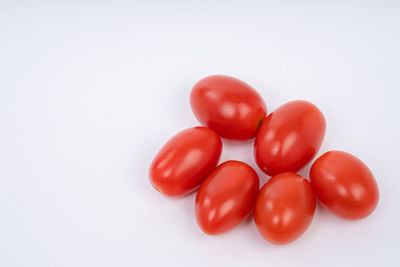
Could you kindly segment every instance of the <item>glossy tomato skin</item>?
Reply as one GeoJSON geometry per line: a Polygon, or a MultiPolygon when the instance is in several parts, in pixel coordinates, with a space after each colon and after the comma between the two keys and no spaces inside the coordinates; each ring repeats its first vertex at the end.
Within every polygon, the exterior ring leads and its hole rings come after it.
{"type": "Polygon", "coordinates": [[[379,198],[379,190],[373,174],[365,164],[356,157],[346,152],[340,151],[329,151],[324,154],[315,161],[310,170],[310,180],[315,193],[322,204],[335,214],[340,217],[347,219],[361,219],[370,215],[376,208],[379,198]]]}
{"type": "Polygon", "coordinates": [[[239,224],[248,216],[252,209],[259,187],[259,178],[255,171],[248,165],[239,161],[228,161],[219,165],[207,178],[201,186],[196,196],[195,207],[196,218],[199,225],[203,232],[207,234],[213,235],[225,233],[239,224]]]}
{"type": "Polygon", "coordinates": [[[232,77],[221,75],[213,75],[200,80],[192,89],[190,97],[190,101],[192,109],[195,115],[200,122],[216,131],[221,137],[233,140],[243,141],[254,138],[258,129],[266,115],[266,106],[261,96],[252,87],[240,80],[232,77]]]}
{"type": "Polygon", "coordinates": [[[285,172],[273,176],[261,189],[257,197],[254,210],[254,216],[256,225],[261,235],[267,240],[276,244],[285,244],[293,241],[300,237],[306,230],[312,221],[316,206],[316,200],[311,186],[309,182],[298,174],[291,172],[285,172]]]}
{"type": "Polygon", "coordinates": [[[278,173],[287,171],[296,172],[306,165],[315,155],[318,151],[322,143],[325,133],[326,125],[324,116],[316,106],[309,102],[301,100],[295,100],[287,103],[281,106],[273,112],[269,114],[262,124],[256,136],[254,147],[254,153],[257,164],[267,175],[274,175],[278,173]]]}
{"type": "Polygon", "coordinates": [[[150,166],[149,175],[150,181],[153,186],[164,195],[172,197],[179,197],[187,194],[197,189],[206,177],[215,167],[218,163],[222,149],[222,143],[220,137],[212,130],[206,127],[194,127],[182,131],[173,137],[163,146],[154,159],[150,166]]]}

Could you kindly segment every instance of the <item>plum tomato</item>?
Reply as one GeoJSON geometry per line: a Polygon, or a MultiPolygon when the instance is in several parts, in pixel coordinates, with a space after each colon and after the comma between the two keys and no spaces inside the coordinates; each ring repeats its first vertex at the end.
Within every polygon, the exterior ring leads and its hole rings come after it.
{"type": "Polygon", "coordinates": [[[254,209],[254,216],[256,225],[261,235],[267,240],[276,244],[285,244],[293,241],[300,237],[306,230],[309,226],[313,218],[316,206],[316,200],[311,186],[309,182],[298,174],[291,172],[283,172],[272,177],[264,184],[257,197],[254,209]]]}
{"type": "Polygon", "coordinates": [[[241,141],[254,138],[258,129],[266,115],[266,106],[262,98],[254,89],[244,82],[238,79],[232,77],[221,75],[214,75],[205,78],[196,83],[191,92],[190,101],[193,112],[201,124],[205,125],[216,131],[222,137],[228,139],[241,141]]]}
{"type": "Polygon", "coordinates": [[[340,151],[329,151],[324,154],[315,161],[310,170],[310,180],[317,197],[324,206],[338,216],[347,219],[361,219],[370,215],[375,209],[377,205],[379,197],[378,187],[373,174],[367,166],[360,160],[356,157],[346,152],[340,151]]]}
{"type": "Polygon", "coordinates": [[[284,104],[268,115],[262,124],[256,136],[254,147],[254,155],[257,163],[263,172],[269,175],[274,175],[278,173],[287,171],[294,172],[298,171],[312,159],[318,151],[322,143],[325,133],[326,125],[324,116],[316,106],[309,102],[301,100],[296,100],[284,104]]]}
{"type": "Polygon", "coordinates": [[[238,225],[248,216],[251,211],[259,189],[259,178],[255,171],[247,164],[239,161],[228,161],[221,164],[212,171],[200,187],[196,197],[195,206],[195,212],[197,221],[201,229],[207,234],[214,235],[226,232],[238,225]]]}
{"type": "Polygon", "coordinates": [[[187,194],[197,189],[210,172],[215,168],[218,163],[222,149],[222,143],[219,135],[209,128],[205,127],[195,127],[183,130],[169,140],[161,149],[155,157],[150,166],[149,175],[150,181],[153,186],[164,195],[172,197],[179,197],[187,194]]]}

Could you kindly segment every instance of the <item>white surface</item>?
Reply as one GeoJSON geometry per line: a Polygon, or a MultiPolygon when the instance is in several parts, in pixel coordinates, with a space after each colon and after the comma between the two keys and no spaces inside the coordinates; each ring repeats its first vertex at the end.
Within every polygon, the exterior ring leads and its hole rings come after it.
{"type": "MultiPolygon", "coordinates": [[[[0,3],[0,266],[75,266],[399,266],[400,182],[399,171],[400,101],[399,48],[400,7],[397,1],[366,1],[323,4],[318,1],[270,4],[260,2],[244,3],[200,1],[127,3],[115,1],[111,4],[77,3],[21,3],[9,1],[0,3]],[[263,241],[251,219],[225,235],[210,237],[200,231],[194,219],[194,194],[178,200],[165,199],[148,184],[147,168],[160,147],[173,135],[182,129],[198,124],[191,112],[188,99],[191,88],[197,80],[214,73],[228,74],[247,81],[264,96],[269,112],[285,102],[295,99],[307,99],[320,107],[327,119],[327,134],[320,154],[330,149],[342,149],[357,155],[373,170],[379,183],[381,198],[376,212],[366,220],[352,222],[339,219],[320,207],[310,228],[302,238],[287,246],[276,246],[263,241]]],[[[222,160],[233,159],[243,160],[256,168],[263,183],[268,179],[256,167],[252,155],[252,144],[238,145],[225,143],[222,160]]],[[[299,173],[307,176],[309,166],[299,173]]]]}

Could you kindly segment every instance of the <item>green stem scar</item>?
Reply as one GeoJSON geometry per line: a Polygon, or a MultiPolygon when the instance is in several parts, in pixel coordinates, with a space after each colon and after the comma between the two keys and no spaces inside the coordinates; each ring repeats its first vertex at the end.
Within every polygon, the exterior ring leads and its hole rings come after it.
{"type": "Polygon", "coordinates": [[[262,119],[258,122],[257,127],[258,128],[263,124],[261,123],[265,120],[263,119],[262,119]]]}

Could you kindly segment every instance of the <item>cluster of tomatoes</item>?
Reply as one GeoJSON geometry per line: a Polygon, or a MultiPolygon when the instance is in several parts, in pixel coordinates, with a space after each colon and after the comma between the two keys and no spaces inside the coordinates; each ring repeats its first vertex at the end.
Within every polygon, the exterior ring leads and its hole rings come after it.
{"type": "Polygon", "coordinates": [[[314,162],[310,171],[310,182],[296,173],[313,159],[320,147],[325,134],[326,124],[324,116],[316,106],[309,102],[300,100],[292,101],[281,106],[267,116],[265,103],[261,97],[254,89],[244,82],[229,76],[215,75],[200,80],[193,88],[190,97],[191,107],[198,120],[207,127],[194,127],[182,131],[170,139],[158,153],[151,164],[149,173],[151,185],[165,196],[178,197],[188,194],[198,189],[195,202],[195,213],[198,224],[205,233],[213,235],[223,233],[230,230],[242,222],[254,208],[254,219],[260,234],[268,241],[278,244],[288,243],[300,237],[309,226],[313,218],[316,206],[316,197],[328,209],[338,216],[347,219],[361,219],[371,214],[376,207],[379,196],[378,188],[374,176],[363,162],[351,154],[340,151],[328,151],[314,162]],[[217,166],[222,150],[221,138],[239,141],[249,140],[255,137],[254,154],[257,164],[264,173],[272,176],[259,191],[259,177],[252,167],[243,162],[231,160],[217,166]]]}

